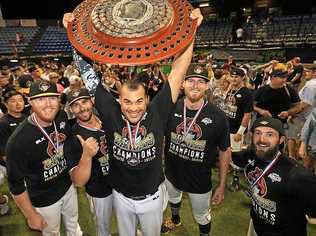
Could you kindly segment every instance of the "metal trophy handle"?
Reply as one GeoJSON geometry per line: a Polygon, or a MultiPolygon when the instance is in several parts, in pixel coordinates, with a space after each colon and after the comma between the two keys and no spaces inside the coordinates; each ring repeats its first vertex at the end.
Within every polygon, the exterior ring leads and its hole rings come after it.
{"type": "Polygon", "coordinates": [[[173,56],[182,51],[191,43],[194,38],[197,27],[196,22],[190,18],[190,14],[193,9],[191,5],[185,0],[86,0],[76,7],[74,14],[75,19],[72,23],[68,25],[67,31],[68,37],[71,43],[77,51],[94,61],[101,63],[128,65],[138,65],[151,64],[173,56]]]}

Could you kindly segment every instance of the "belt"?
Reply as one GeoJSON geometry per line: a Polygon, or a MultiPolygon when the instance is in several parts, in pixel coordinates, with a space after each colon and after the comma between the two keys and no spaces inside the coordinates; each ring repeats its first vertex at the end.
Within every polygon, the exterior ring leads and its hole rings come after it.
{"type": "Polygon", "coordinates": [[[123,194],[121,195],[125,195],[124,196],[133,200],[134,200],[138,201],[143,200],[150,197],[154,195],[155,193],[143,195],[137,196],[129,195],[121,193],[123,194]]]}

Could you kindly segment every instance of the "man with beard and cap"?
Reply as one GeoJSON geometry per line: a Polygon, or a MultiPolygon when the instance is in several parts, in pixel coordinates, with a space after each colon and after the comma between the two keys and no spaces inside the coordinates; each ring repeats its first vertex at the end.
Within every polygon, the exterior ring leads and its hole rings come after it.
{"type": "Polygon", "coordinates": [[[184,80],[183,85],[185,97],[177,101],[175,109],[169,119],[166,135],[165,156],[165,167],[166,183],[172,215],[171,219],[166,220],[162,226],[161,232],[165,234],[181,224],[180,214],[179,214],[182,196],[182,192],[187,192],[191,202],[194,218],[198,224],[201,236],[206,236],[210,234],[211,228],[210,199],[212,199],[212,204],[217,205],[223,201],[227,173],[231,157],[229,131],[229,124],[223,112],[214,105],[209,103],[205,97],[205,93],[208,88],[208,84],[207,69],[199,65],[191,65],[184,80]],[[219,151],[219,185],[212,195],[211,167],[216,161],[217,148],[219,151]]]}
{"type": "Polygon", "coordinates": [[[281,121],[277,119],[269,117],[261,117],[255,121],[252,127],[252,142],[250,150],[245,152],[244,159],[249,159],[249,163],[245,166],[245,173],[249,186],[245,193],[252,199],[251,216],[251,220],[248,235],[269,236],[307,236],[306,224],[309,217],[316,218],[316,203],[315,199],[316,191],[316,176],[311,172],[299,164],[282,153],[279,146],[285,141],[285,131],[281,121]]]}
{"type": "Polygon", "coordinates": [[[95,217],[96,231],[98,236],[106,236],[110,235],[111,231],[112,199],[112,189],[109,185],[108,177],[109,168],[107,143],[105,134],[102,128],[102,123],[98,117],[93,112],[93,101],[87,89],[83,88],[78,91],[72,91],[69,93],[67,98],[69,107],[76,118],[77,122],[72,128],[73,137],[66,141],[64,151],[69,166],[71,178],[74,184],[79,187],[85,186],[85,190],[90,204],[90,208],[95,217]]]}

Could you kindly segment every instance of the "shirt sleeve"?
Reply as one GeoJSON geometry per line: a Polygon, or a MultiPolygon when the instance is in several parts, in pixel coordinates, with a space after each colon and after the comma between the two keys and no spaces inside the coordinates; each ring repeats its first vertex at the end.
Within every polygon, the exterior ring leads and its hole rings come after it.
{"type": "Polygon", "coordinates": [[[315,199],[316,193],[316,175],[315,175],[310,171],[303,169],[303,167],[294,167],[293,171],[291,174],[291,178],[289,179],[290,193],[297,197],[297,203],[300,204],[304,214],[306,214],[311,217],[315,218],[316,216],[316,203],[315,199]]]}
{"type": "Polygon", "coordinates": [[[249,113],[253,111],[253,96],[251,92],[246,91],[245,96],[246,94],[246,98],[243,105],[244,113],[249,113]]]}
{"type": "Polygon", "coordinates": [[[304,86],[300,92],[299,91],[299,96],[302,101],[310,105],[313,105],[315,101],[316,93],[316,89],[314,87],[306,86],[305,87],[304,86]]]}
{"type": "Polygon", "coordinates": [[[164,85],[160,91],[154,98],[150,105],[150,109],[153,109],[156,115],[158,113],[163,122],[164,126],[166,126],[169,116],[172,110],[175,105],[172,100],[171,89],[168,81],[166,81],[164,85]]]}
{"type": "Polygon", "coordinates": [[[7,167],[8,180],[10,192],[14,195],[18,195],[22,193],[26,190],[24,182],[27,171],[27,166],[28,166],[26,154],[25,151],[23,154],[23,149],[21,149],[19,144],[16,140],[12,139],[11,140],[9,139],[6,150],[7,161],[6,159],[7,167]]]}
{"type": "Polygon", "coordinates": [[[10,134],[10,129],[7,128],[9,127],[6,127],[5,123],[1,122],[0,125],[0,156],[4,156],[5,155],[5,151],[6,145],[11,133],[10,134]]]}
{"type": "Polygon", "coordinates": [[[311,129],[310,131],[311,123],[312,122],[314,122],[314,126],[316,126],[316,109],[314,109],[308,117],[304,124],[304,125],[301,131],[301,139],[304,143],[308,145],[307,141],[308,137],[312,131],[311,129]]]}
{"type": "Polygon", "coordinates": [[[64,145],[64,156],[66,159],[67,163],[68,171],[70,171],[75,167],[77,166],[81,158],[82,152],[82,147],[78,139],[73,135],[67,139],[64,145]]]}
{"type": "Polygon", "coordinates": [[[100,83],[100,79],[93,69],[92,65],[85,60],[75,51],[73,51],[73,59],[76,66],[80,73],[82,79],[83,79],[85,86],[91,95],[94,95],[96,92],[97,87],[100,83]]]}
{"type": "Polygon", "coordinates": [[[266,87],[262,87],[260,88],[254,92],[253,101],[259,103],[262,95],[263,89],[266,87]]]}
{"type": "Polygon", "coordinates": [[[298,94],[296,90],[291,86],[287,86],[287,87],[289,90],[289,91],[291,98],[291,103],[296,103],[300,102],[300,99],[298,94]]]}

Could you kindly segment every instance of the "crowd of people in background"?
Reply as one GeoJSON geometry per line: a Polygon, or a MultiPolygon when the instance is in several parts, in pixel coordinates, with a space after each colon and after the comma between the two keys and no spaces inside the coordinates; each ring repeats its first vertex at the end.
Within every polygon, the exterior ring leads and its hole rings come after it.
{"type": "MultiPolygon", "coordinates": [[[[206,100],[220,109],[226,116],[229,122],[229,130],[233,164],[236,156],[250,145],[250,140],[248,135],[251,126],[255,119],[261,117],[272,117],[281,121],[285,132],[286,140],[283,148],[290,158],[297,161],[302,160],[305,167],[314,171],[314,163],[316,156],[316,66],[304,66],[301,62],[299,57],[295,57],[287,62],[273,60],[261,65],[252,66],[248,64],[240,64],[231,56],[223,63],[219,63],[211,54],[204,58],[199,58],[199,66],[207,70],[208,85],[206,93],[206,100]]],[[[48,81],[56,85],[58,93],[60,93],[60,108],[65,111],[71,124],[75,124],[76,117],[69,105],[67,99],[72,94],[83,89],[85,85],[80,73],[74,63],[67,65],[51,60],[43,60],[39,63],[33,63],[23,60],[19,65],[13,68],[4,65],[0,71],[0,96],[2,100],[0,114],[0,144],[1,166],[0,179],[3,180],[5,173],[5,150],[6,142],[13,131],[23,119],[29,115],[31,108],[29,104],[30,87],[33,82],[48,81]]],[[[162,71],[163,65],[158,63],[141,67],[130,67],[115,65],[104,65],[94,64],[93,68],[101,80],[102,86],[118,100],[123,84],[136,78],[145,85],[150,101],[156,96],[168,79],[168,75],[162,71]]],[[[0,216],[8,213],[8,196],[0,193],[0,216]]],[[[235,176],[230,188],[234,191],[239,189],[239,176],[235,176]]],[[[180,97],[185,95],[182,90],[180,97]]]]}

